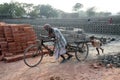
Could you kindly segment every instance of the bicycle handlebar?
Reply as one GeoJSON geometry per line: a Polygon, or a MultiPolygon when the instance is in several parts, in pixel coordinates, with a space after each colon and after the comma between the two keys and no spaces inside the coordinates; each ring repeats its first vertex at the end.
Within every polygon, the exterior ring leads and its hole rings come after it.
{"type": "Polygon", "coordinates": [[[54,42],[55,40],[55,38],[51,38],[47,36],[43,35],[40,35],[40,40],[42,40],[44,42],[54,42]]]}

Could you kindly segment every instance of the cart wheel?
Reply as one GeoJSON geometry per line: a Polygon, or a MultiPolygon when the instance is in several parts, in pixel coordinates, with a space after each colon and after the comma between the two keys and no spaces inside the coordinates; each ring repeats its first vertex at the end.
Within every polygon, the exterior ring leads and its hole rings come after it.
{"type": "Polygon", "coordinates": [[[83,61],[87,58],[89,50],[88,45],[87,43],[82,43],[78,45],[77,45],[76,49],[77,48],[75,52],[75,56],[78,61],[83,61]]]}
{"type": "Polygon", "coordinates": [[[43,53],[42,48],[39,47],[41,46],[35,45],[31,45],[27,48],[26,49],[24,53],[24,62],[27,66],[31,67],[34,67],[38,65],[41,61],[43,57],[43,53]]]}

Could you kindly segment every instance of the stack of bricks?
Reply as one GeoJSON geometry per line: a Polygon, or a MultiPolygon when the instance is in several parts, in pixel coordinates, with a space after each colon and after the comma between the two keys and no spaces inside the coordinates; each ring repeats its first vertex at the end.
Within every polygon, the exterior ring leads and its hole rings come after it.
{"type": "Polygon", "coordinates": [[[5,37],[4,32],[3,28],[4,30],[3,25],[6,23],[1,22],[0,25],[0,59],[1,61],[4,56],[4,54],[3,53],[7,50],[5,50],[7,47],[7,43],[5,37]]]}
{"type": "Polygon", "coordinates": [[[35,39],[37,38],[35,34],[34,36],[35,33],[32,27],[24,27],[24,30],[26,35],[27,41],[27,45],[35,44],[36,43],[35,39]]]}
{"type": "Polygon", "coordinates": [[[26,48],[31,44],[35,44],[36,42],[37,37],[34,30],[32,29],[34,28],[27,24],[3,24],[1,25],[0,26],[0,57],[1,55],[3,59],[3,57],[8,57],[23,53],[26,48]]]}

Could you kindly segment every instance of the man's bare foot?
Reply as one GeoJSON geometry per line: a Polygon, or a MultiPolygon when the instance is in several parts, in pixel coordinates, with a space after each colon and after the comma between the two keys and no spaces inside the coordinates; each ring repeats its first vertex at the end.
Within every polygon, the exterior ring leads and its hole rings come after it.
{"type": "Polygon", "coordinates": [[[64,63],[68,60],[64,59],[59,63],[64,63]]]}
{"type": "Polygon", "coordinates": [[[101,54],[96,54],[98,56],[101,54]]]}
{"type": "Polygon", "coordinates": [[[71,55],[66,59],[68,60],[74,56],[72,55],[71,55]]]}

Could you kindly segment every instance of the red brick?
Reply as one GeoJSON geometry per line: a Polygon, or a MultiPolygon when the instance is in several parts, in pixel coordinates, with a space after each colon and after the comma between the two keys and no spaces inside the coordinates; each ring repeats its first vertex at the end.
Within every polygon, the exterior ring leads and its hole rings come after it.
{"type": "Polygon", "coordinates": [[[2,41],[6,41],[6,39],[5,38],[1,38],[0,36],[0,43],[2,41]]]}
{"type": "Polygon", "coordinates": [[[7,42],[5,41],[1,41],[0,44],[1,48],[6,48],[7,46],[7,42]]]}
{"type": "Polygon", "coordinates": [[[13,56],[13,53],[7,52],[3,52],[5,57],[8,57],[13,56]]]}

